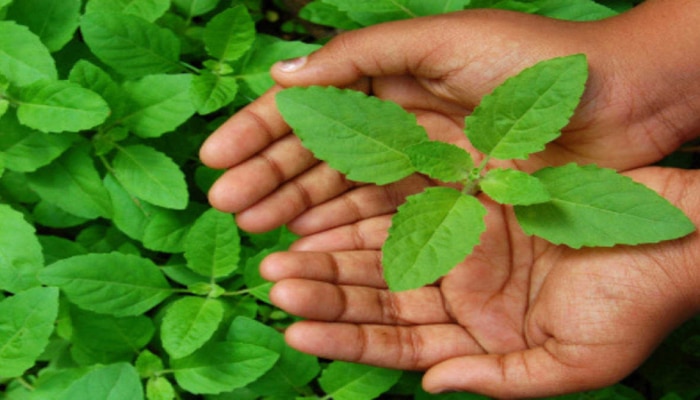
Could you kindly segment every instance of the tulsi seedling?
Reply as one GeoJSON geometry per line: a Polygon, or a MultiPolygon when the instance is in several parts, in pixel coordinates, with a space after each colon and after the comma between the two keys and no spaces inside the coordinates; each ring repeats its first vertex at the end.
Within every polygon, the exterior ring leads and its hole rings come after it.
{"type": "Polygon", "coordinates": [[[590,165],[568,165],[544,168],[531,174],[511,169],[488,169],[489,160],[526,159],[560,136],[581,99],[588,74],[585,55],[574,55],[543,61],[510,78],[485,97],[465,122],[465,134],[476,149],[483,154],[484,160],[477,166],[468,152],[453,145],[430,140],[414,116],[395,104],[356,91],[327,87],[289,88],[277,94],[277,104],[284,118],[314,155],[353,180],[381,185],[394,182],[415,173],[421,173],[439,181],[461,184],[462,190],[446,187],[432,187],[408,198],[393,217],[388,239],[382,248],[384,273],[389,288],[394,291],[413,289],[431,283],[447,273],[473,251],[486,227],[484,220],[487,208],[473,195],[482,192],[498,203],[513,206],[519,223],[527,234],[535,235],[554,243],[572,247],[630,245],[658,242],[683,237],[696,229],[683,213],[654,191],[612,170],[590,165]]]}

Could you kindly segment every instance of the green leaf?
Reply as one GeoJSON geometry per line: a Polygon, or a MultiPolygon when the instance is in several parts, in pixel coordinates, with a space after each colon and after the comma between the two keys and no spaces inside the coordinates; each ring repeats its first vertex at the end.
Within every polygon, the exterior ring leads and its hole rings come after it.
{"type": "Polygon", "coordinates": [[[51,288],[43,288],[37,287],[16,294],[0,302],[0,377],[6,378],[22,376],[26,370],[32,367],[49,342],[49,338],[53,331],[58,312],[58,290],[51,288]]]}
{"type": "Polygon", "coordinates": [[[60,287],[71,302],[86,310],[122,317],[142,314],[157,305],[172,294],[172,290],[159,269],[151,260],[121,253],[111,253],[107,254],[90,254],[73,257],[59,261],[42,270],[39,277],[43,284],[60,287]]]}
{"type": "Polygon", "coordinates": [[[176,164],[165,154],[145,145],[134,145],[120,148],[112,163],[112,172],[117,179],[131,195],[154,205],[174,209],[185,209],[188,202],[188,192],[184,174],[176,164]]]}
{"type": "Polygon", "coordinates": [[[17,117],[21,123],[44,132],[62,132],[66,131],[75,132],[95,127],[105,121],[110,112],[108,104],[97,94],[76,84],[65,81],[39,81],[22,89],[18,101],[17,117]]]}
{"type": "Polygon", "coordinates": [[[561,167],[545,168],[533,174],[545,185],[551,196],[552,200],[546,203],[515,207],[516,217],[526,233],[539,236],[555,244],[564,244],[574,248],[585,246],[612,246],[618,244],[634,245],[644,243],[651,243],[678,238],[695,231],[695,226],[682,212],[652,190],[612,170],[600,168],[592,165],[584,166],[571,164],[561,167]]]}
{"type": "Polygon", "coordinates": [[[154,335],[155,327],[152,321],[144,315],[118,318],[110,315],[98,314],[72,307],[70,313],[72,331],[70,340],[72,345],[71,354],[80,365],[90,365],[99,363],[106,364],[122,361],[131,361],[136,351],[143,348],[150,342],[154,335]]]}
{"type": "Polygon", "coordinates": [[[182,211],[177,211],[162,209],[155,213],[147,224],[144,232],[143,241],[145,247],[151,250],[172,253],[180,253],[185,251],[185,241],[191,227],[202,212],[204,207],[195,203],[191,203],[189,207],[182,211]]]}
{"type": "Polygon", "coordinates": [[[351,30],[361,28],[362,25],[351,19],[346,12],[340,11],[336,6],[320,1],[314,1],[305,5],[299,12],[298,17],[315,24],[333,27],[345,30],[351,30]]]}
{"type": "Polygon", "coordinates": [[[42,199],[34,208],[32,212],[36,225],[37,224],[52,228],[68,228],[80,225],[88,221],[89,219],[79,217],[65,211],[53,203],[42,199]]]}
{"type": "Polygon", "coordinates": [[[450,188],[433,187],[419,194],[408,197],[406,203],[399,207],[397,213],[392,219],[392,225],[389,231],[389,237],[382,248],[384,271],[384,276],[391,291],[414,289],[431,283],[447,273],[470,254],[474,246],[478,244],[480,235],[485,231],[484,217],[486,213],[485,207],[475,198],[450,188]]]}
{"type": "Polygon", "coordinates": [[[274,82],[270,76],[269,71],[273,64],[278,61],[302,56],[306,55],[320,48],[320,46],[315,44],[309,44],[298,41],[288,41],[272,36],[261,34],[257,34],[252,50],[236,64],[237,76],[242,83],[241,88],[244,93],[252,98],[257,98],[274,85],[274,82]]]}
{"type": "Polygon", "coordinates": [[[491,93],[483,98],[480,104],[466,120],[466,134],[476,149],[496,159],[526,159],[530,154],[543,150],[546,144],[559,137],[563,128],[567,125],[583,93],[588,74],[585,55],[574,55],[544,61],[524,70],[517,75],[508,79],[491,93]]]}
{"type": "Polygon", "coordinates": [[[117,228],[132,239],[142,241],[145,233],[146,227],[150,221],[151,217],[159,211],[156,207],[129,194],[111,174],[107,174],[104,179],[103,183],[110,196],[111,202],[113,206],[112,221],[117,228]]]}
{"type": "Polygon", "coordinates": [[[24,215],[5,204],[0,204],[0,221],[2,221],[2,229],[0,229],[0,290],[12,292],[18,292],[40,285],[35,274],[44,267],[44,259],[41,246],[36,236],[34,227],[25,220],[24,215]]]}
{"type": "Polygon", "coordinates": [[[238,84],[236,78],[232,77],[222,76],[204,70],[201,74],[193,78],[190,94],[193,104],[199,114],[204,115],[214,112],[231,103],[235,98],[238,91],[238,84]]]}
{"type": "Polygon", "coordinates": [[[131,104],[123,123],[131,129],[135,134],[144,138],[152,138],[161,136],[165,133],[173,131],[192,116],[195,112],[195,108],[190,97],[190,93],[192,82],[192,74],[180,74],[178,75],[150,75],[139,80],[126,82],[124,88],[131,98],[131,104]]]}
{"type": "Polygon", "coordinates": [[[4,159],[6,169],[22,172],[31,172],[50,163],[68,149],[76,140],[76,136],[67,134],[57,135],[43,133],[21,125],[13,113],[9,113],[0,118],[0,153],[4,159]]]}
{"type": "Polygon", "coordinates": [[[617,12],[592,0],[580,0],[573,2],[561,2],[557,0],[537,0],[536,3],[538,7],[537,14],[560,19],[578,21],[589,21],[598,20],[614,16],[618,14],[617,12]]]}
{"type": "Polygon", "coordinates": [[[329,398],[336,400],[371,400],[388,390],[401,378],[402,371],[386,369],[367,365],[357,364],[339,361],[333,361],[323,373],[321,377],[318,381],[321,387],[329,398]]]}
{"type": "Polygon", "coordinates": [[[397,104],[368,96],[356,91],[339,89],[331,87],[315,87],[301,88],[297,87],[284,90],[277,95],[277,104],[285,120],[302,140],[303,145],[312,151],[316,157],[326,162],[333,168],[345,174],[350,180],[379,184],[385,184],[399,180],[415,172],[413,165],[405,151],[406,147],[428,140],[425,130],[416,123],[415,116],[406,112],[397,104]]]}
{"type": "Polygon", "coordinates": [[[83,16],[80,26],[83,37],[86,43],[95,56],[120,73],[129,77],[140,77],[151,74],[175,72],[183,69],[179,63],[180,49],[180,42],[172,31],[165,29],[136,16],[113,12],[91,12],[83,16]]]}
{"type": "Polygon", "coordinates": [[[57,400],[92,400],[96,399],[107,400],[121,400],[125,399],[134,400],[143,400],[143,387],[140,381],[138,374],[132,365],[125,363],[118,363],[104,366],[99,365],[92,368],[89,372],[70,384],[68,388],[61,392],[59,396],[53,398],[57,400]]]}
{"type": "Polygon", "coordinates": [[[170,6],[170,0],[89,0],[86,5],[86,13],[99,12],[114,12],[132,15],[140,17],[147,21],[152,22],[163,16],[170,6]]]}
{"type": "Polygon", "coordinates": [[[39,80],[56,80],[58,75],[54,61],[49,51],[36,35],[27,28],[10,21],[0,21],[0,74],[4,75],[12,84],[20,86],[27,85],[39,80]]]}
{"type": "Polygon", "coordinates": [[[253,319],[244,317],[237,317],[231,325],[226,340],[242,343],[257,345],[278,353],[280,357],[275,365],[264,375],[248,386],[259,395],[264,396],[286,395],[295,394],[319,373],[320,369],[317,357],[299,352],[286,345],[282,334],[273,328],[253,319]]]}
{"type": "Polygon", "coordinates": [[[416,170],[433,178],[445,182],[463,182],[468,178],[471,171],[474,166],[473,160],[470,154],[461,148],[451,144],[435,141],[427,141],[414,145],[410,146],[405,150],[416,170]]]}
{"type": "Polygon", "coordinates": [[[217,278],[229,275],[238,268],[240,249],[240,238],[237,227],[232,216],[214,209],[210,209],[199,217],[191,229],[185,242],[185,256],[188,268],[203,276],[217,278]]]}
{"type": "Polygon", "coordinates": [[[168,308],[163,319],[161,329],[161,338],[164,348],[172,358],[178,359],[189,355],[203,346],[214,334],[223,318],[224,310],[221,300],[201,297],[183,297],[171,304],[168,308]]]}
{"type": "Polygon", "coordinates": [[[277,353],[259,346],[244,343],[230,342],[215,342],[207,345],[188,357],[172,360],[171,368],[174,372],[177,383],[188,392],[196,394],[216,394],[229,391],[242,387],[259,378],[273,366],[279,357],[277,353]]]}
{"type": "Polygon", "coordinates": [[[203,38],[207,53],[212,57],[224,61],[233,61],[238,59],[250,49],[255,39],[256,32],[254,22],[244,5],[238,5],[238,6],[228,9],[218,14],[209,21],[206,26],[203,33],[203,38]]]}
{"type": "Polygon", "coordinates": [[[73,67],[70,71],[69,76],[70,81],[79,85],[96,93],[106,101],[111,111],[108,121],[112,121],[117,117],[121,117],[125,115],[127,106],[129,99],[120,86],[114,81],[110,75],[100,68],[86,60],[80,59],[73,67]]]}
{"type": "Polygon", "coordinates": [[[109,217],[112,208],[109,196],[103,185],[98,172],[85,146],[74,146],[50,164],[28,175],[29,185],[41,198],[54,204],[68,213],[84,218],[91,219],[99,217],[109,217]]]}
{"type": "Polygon", "coordinates": [[[173,400],[177,398],[176,392],[173,386],[167,378],[160,376],[156,375],[149,378],[147,382],[146,391],[146,395],[148,400],[173,400]]]}
{"type": "Polygon", "coordinates": [[[215,8],[219,2],[219,0],[171,0],[176,9],[183,13],[188,19],[205,14],[215,8]]]}
{"type": "Polygon", "coordinates": [[[528,205],[547,202],[551,197],[546,187],[540,180],[533,176],[520,171],[509,169],[493,169],[488,172],[484,178],[480,180],[480,187],[487,195],[500,204],[517,205],[528,205]]]}
{"type": "Polygon", "coordinates": [[[7,18],[27,27],[38,36],[50,51],[54,52],[59,50],[70,41],[78,27],[80,14],[81,0],[63,0],[59,2],[52,0],[23,0],[19,1],[14,1],[8,10],[7,18]]]}

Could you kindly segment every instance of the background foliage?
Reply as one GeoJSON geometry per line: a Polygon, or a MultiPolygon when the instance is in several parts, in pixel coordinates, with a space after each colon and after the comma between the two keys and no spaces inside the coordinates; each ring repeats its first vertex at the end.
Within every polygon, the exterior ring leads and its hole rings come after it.
{"type": "MultiPolygon", "coordinates": [[[[458,399],[479,398],[469,394],[431,396],[419,390],[420,374],[317,359],[288,348],[281,332],[294,318],[272,307],[267,296],[270,285],[259,276],[258,264],[265,255],[286,248],[295,238],[283,228],[260,236],[239,231],[232,216],[208,208],[205,193],[219,172],[202,167],[196,153],[205,136],[240,107],[257,98],[272,82],[266,72],[275,61],[307,54],[336,32],[387,21],[474,7],[500,7],[570,19],[604,18],[633,6],[634,1],[480,0],[323,0],[274,2],[253,0],[0,0],[0,291],[0,398],[17,400],[50,399],[293,399],[300,398],[369,399],[373,398],[458,399]]],[[[694,398],[700,395],[700,328],[695,320],[678,329],[640,370],[619,386],[567,398],[694,398]]],[[[672,162],[686,164],[686,157],[675,157],[672,162]]]]}

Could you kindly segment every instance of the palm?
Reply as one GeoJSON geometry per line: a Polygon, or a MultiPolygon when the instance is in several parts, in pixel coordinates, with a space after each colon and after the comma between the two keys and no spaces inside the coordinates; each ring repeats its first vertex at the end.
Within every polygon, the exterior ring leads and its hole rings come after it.
{"type": "MultiPolygon", "coordinates": [[[[263,266],[265,276],[278,283],[270,296],[281,308],[311,320],[291,326],[287,338],[292,346],[323,357],[367,363],[393,368],[429,370],[425,380],[440,379],[459,383],[464,371],[486,363],[495,368],[488,373],[513,380],[499,389],[485,389],[472,382],[473,388],[507,396],[506,389],[520,394],[527,383],[539,385],[540,391],[531,396],[563,391],[553,384],[569,379],[567,390],[580,390],[611,383],[622,378],[644,359],[670,329],[689,316],[682,277],[670,271],[654,258],[661,252],[673,261],[688,251],[697,252],[697,237],[649,246],[575,250],[524,235],[517,225],[512,210],[483,199],[488,209],[487,229],[474,253],[434,285],[407,292],[389,293],[382,279],[379,249],[384,239],[389,221],[387,216],[380,216],[301,239],[294,249],[306,251],[272,255],[263,266]],[[528,372],[524,378],[516,373],[523,368],[528,372]],[[605,370],[601,372],[600,362],[606,359],[605,370]]],[[[677,172],[654,169],[641,169],[634,172],[634,178],[656,187],[675,180],[677,172]]],[[[678,195],[669,189],[664,195],[672,197],[678,195]]]]}

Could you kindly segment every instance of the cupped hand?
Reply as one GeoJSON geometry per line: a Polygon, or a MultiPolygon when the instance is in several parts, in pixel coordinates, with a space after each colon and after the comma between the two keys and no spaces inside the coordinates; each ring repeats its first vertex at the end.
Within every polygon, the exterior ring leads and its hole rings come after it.
{"type": "MultiPolygon", "coordinates": [[[[676,148],[687,139],[681,109],[676,103],[686,104],[678,88],[658,80],[658,65],[650,62],[640,45],[654,46],[654,35],[632,29],[655,11],[645,4],[627,15],[598,22],[576,23],[517,13],[492,10],[475,10],[384,24],[340,35],[310,57],[277,64],[271,71],[278,85],[235,115],[215,132],[201,149],[201,158],[209,167],[229,169],[210,191],[210,202],[221,210],[238,213],[237,220],[241,228],[255,232],[265,231],[286,223],[295,232],[305,235],[360,219],[368,214],[365,208],[383,207],[378,202],[401,202],[393,196],[410,185],[416,191],[429,182],[418,179],[377,190],[354,189],[358,186],[313,157],[290,131],[275,107],[274,95],[283,87],[299,85],[330,85],[356,88],[396,102],[415,114],[433,139],[446,141],[470,149],[462,130],[464,119],[486,94],[505,79],[542,59],[585,52],[590,65],[590,79],[579,109],[560,139],[518,166],[525,170],[573,161],[626,170],[656,161],[676,148]],[[304,212],[344,193],[354,193],[349,197],[341,196],[335,204],[309,214],[304,212]],[[662,90],[673,91],[673,96],[666,96],[662,90]]],[[[666,4],[664,9],[667,13],[673,6],[666,4]]],[[[660,44],[669,48],[664,38],[660,44]]]]}
{"type": "MultiPolygon", "coordinates": [[[[275,305],[309,320],[292,325],[286,332],[287,343],[300,350],[323,357],[401,369],[427,370],[422,384],[428,392],[471,391],[497,397],[539,397],[598,388],[617,382],[638,366],[673,328],[699,310],[700,273],[695,265],[700,253],[700,236],[696,233],[682,239],[650,245],[574,250],[525,235],[518,227],[512,209],[481,199],[488,208],[487,229],[474,253],[434,285],[410,291],[389,293],[382,278],[380,247],[385,238],[390,217],[381,215],[301,239],[291,252],[272,254],[260,266],[264,277],[276,282],[270,295],[275,305]]],[[[645,167],[631,172],[630,177],[650,186],[686,212],[696,224],[700,223],[700,172],[645,167]]]]}

